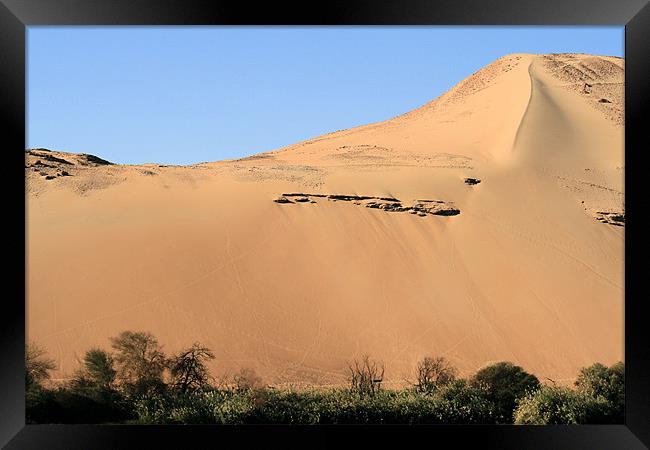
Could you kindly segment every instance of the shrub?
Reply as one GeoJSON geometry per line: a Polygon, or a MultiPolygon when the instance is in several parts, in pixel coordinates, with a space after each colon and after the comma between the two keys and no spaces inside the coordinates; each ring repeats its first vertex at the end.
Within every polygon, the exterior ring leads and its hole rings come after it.
{"type": "Polygon", "coordinates": [[[480,369],[470,380],[471,385],[484,391],[486,399],[494,403],[496,410],[496,418],[499,423],[513,423],[513,413],[516,407],[516,401],[530,391],[538,389],[540,385],[539,380],[533,375],[526,372],[520,367],[508,362],[500,362],[480,369]]]}
{"type": "Polygon", "coordinates": [[[61,387],[51,390],[38,388],[30,391],[26,397],[26,423],[90,424],[95,423],[120,423],[131,417],[126,404],[122,403],[118,394],[112,401],[87,395],[87,391],[82,391],[65,387],[61,387]]]}
{"type": "Polygon", "coordinates": [[[372,360],[365,354],[360,361],[356,360],[348,366],[349,372],[349,381],[351,390],[361,395],[373,395],[380,390],[381,383],[384,375],[384,368],[383,364],[372,360]]]}
{"type": "Polygon", "coordinates": [[[416,389],[381,390],[385,366],[365,356],[349,365],[350,389],[292,391],[266,388],[253,369],[243,368],[234,378],[236,388],[218,389],[210,386],[206,361],[215,358],[209,349],[196,343],[167,360],[152,334],[126,331],[111,340],[116,356],[97,348],[89,349],[72,381],[55,389],[46,389],[43,385],[56,365],[34,344],[26,346],[26,423],[75,423],[222,424],[264,423],[287,424],[439,424],[504,423],[537,424],[622,423],[624,404],[624,366],[621,362],[608,367],[598,363],[582,369],[575,383],[576,388],[547,386],[541,388],[538,379],[512,363],[502,362],[482,368],[470,380],[456,379],[456,370],[443,358],[425,357],[418,365],[416,389]],[[171,389],[167,389],[163,379],[164,370],[169,368],[171,389]]]}
{"type": "Polygon", "coordinates": [[[234,376],[234,380],[235,384],[237,390],[241,391],[254,390],[260,390],[264,388],[264,385],[261,377],[258,376],[254,369],[250,368],[241,368],[238,374],[234,376]]]}
{"type": "Polygon", "coordinates": [[[171,383],[173,387],[178,389],[182,392],[199,389],[208,385],[209,376],[205,361],[215,359],[214,354],[207,348],[198,343],[194,343],[190,348],[183,350],[169,360],[169,365],[171,376],[171,383]]]}
{"type": "Polygon", "coordinates": [[[251,398],[253,407],[250,412],[248,423],[268,423],[291,424],[312,424],[319,423],[320,419],[322,401],[323,395],[315,392],[299,392],[284,391],[273,389],[267,389],[251,398]]]}
{"type": "Polygon", "coordinates": [[[94,348],[87,351],[84,356],[82,368],[77,373],[72,382],[81,387],[89,387],[107,391],[111,390],[116,376],[116,371],[113,366],[114,362],[113,357],[107,352],[98,348],[94,348]]]}
{"type": "Polygon", "coordinates": [[[625,385],[625,370],[623,362],[620,362],[613,365],[608,368],[602,364],[597,363],[585,368],[581,369],[575,384],[578,391],[586,395],[599,399],[604,399],[609,406],[608,416],[611,423],[624,423],[625,385]]]}
{"type": "Polygon", "coordinates": [[[443,400],[444,410],[443,416],[446,423],[476,423],[489,424],[496,423],[499,418],[499,412],[494,402],[489,399],[484,390],[471,385],[465,380],[460,379],[451,382],[437,392],[437,397],[443,400]]]}
{"type": "Polygon", "coordinates": [[[238,424],[247,423],[251,412],[254,406],[250,392],[242,392],[228,390],[224,391],[213,389],[189,391],[184,393],[180,391],[150,392],[140,396],[134,401],[134,409],[137,423],[146,424],[238,424]]]}
{"type": "Polygon", "coordinates": [[[161,392],[165,387],[162,377],[167,361],[159,346],[157,341],[151,333],[126,331],[111,339],[112,346],[116,353],[115,360],[118,366],[117,374],[120,381],[130,395],[138,395],[152,391],[161,392]]]}
{"type": "Polygon", "coordinates": [[[55,362],[45,356],[45,351],[35,343],[31,343],[26,345],[25,363],[26,389],[29,390],[36,387],[40,388],[43,381],[49,379],[51,375],[50,372],[56,368],[55,362]]]}
{"type": "Polygon", "coordinates": [[[549,424],[584,424],[607,423],[609,420],[607,411],[609,407],[606,401],[602,398],[596,398],[573,390],[567,387],[545,386],[534,392],[530,392],[520,399],[514,417],[516,424],[544,425],[549,424]]]}
{"type": "Polygon", "coordinates": [[[214,422],[220,424],[242,424],[247,423],[250,415],[254,408],[253,395],[252,391],[244,392],[238,392],[226,391],[214,396],[215,403],[213,411],[214,422]]]}
{"type": "Polygon", "coordinates": [[[415,386],[418,392],[429,393],[440,387],[447,385],[455,379],[458,371],[443,357],[426,357],[418,363],[417,370],[417,382],[415,386]]]}
{"type": "Polygon", "coordinates": [[[25,419],[27,424],[44,423],[55,423],[58,411],[58,406],[54,398],[53,392],[43,388],[39,385],[32,385],[26,390],[25,407],[25,419]]]}
{"type": "Polygon", "coordinates": [[[136,416],[136,422],[142,424],[166,424],[171,422],[170,415],[173,405],[173,401],[165,392],[150,391],[131,398],[134,412],[136,416]]]}

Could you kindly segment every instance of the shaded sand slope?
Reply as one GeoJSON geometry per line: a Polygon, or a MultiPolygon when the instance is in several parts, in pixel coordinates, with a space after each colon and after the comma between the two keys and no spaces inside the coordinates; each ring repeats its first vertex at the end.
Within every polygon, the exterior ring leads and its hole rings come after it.
{"type": "Polygon", "coordinates": [[[385,362],[388,385],[400,385],[413,376],[416,361],[426,355],[446,355],[465,375],[492,361],[511,360],[539,376],[568,383],[580,367],[599,361],[608,364],[623,359],[623,260],[624,238],[622,93],[623,60],[585,55],[515,55],[502,57],[425,106],[388,121],[333,133],[278,150],[236,160],[181,167],[156,165],[124,166],[88,161],[87,156],[33,149],[27,153],[27,325],[29,338],[40,342],[60,364],[59,379],[70,375],[83,351],[94,345],[109,347],[108,337],[126,329],[152,331],[170,353],[197,340],[215,350],[214,375],[232,374],[241,367],[253,367],[268,383],[344,384],[347,362],[366,353],[385,362]],[[476,178],[481,183],[467,184],[465,178],[476,178]]]}

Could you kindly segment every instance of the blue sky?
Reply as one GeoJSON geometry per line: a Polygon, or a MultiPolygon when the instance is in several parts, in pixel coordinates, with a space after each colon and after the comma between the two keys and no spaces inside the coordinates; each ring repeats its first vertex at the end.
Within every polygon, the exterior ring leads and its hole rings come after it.
{"type": "Polygon", "coordinates": [[[136,164],[149,162],[184,164],[240,157],[277,148],[324,133],[387,119],[427,103],[481,67],[508,53],[545,53],[574,52],[624,56],[624,27],[431,27],[29,27],[27,33],[27,146],[95,154],[116,163],[136,164]]]}

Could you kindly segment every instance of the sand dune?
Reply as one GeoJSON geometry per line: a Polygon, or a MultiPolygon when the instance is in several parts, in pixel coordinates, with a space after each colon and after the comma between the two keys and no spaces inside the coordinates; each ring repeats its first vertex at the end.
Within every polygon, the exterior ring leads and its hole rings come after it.
{"type": "Polygon", "coordinates": [[[608,364],[623,359],[624,243],[623,59],[575,54],[548,55],[515,54],[498,59],[425,106],[387,121],[332,133],[274,151],[239,159],[182,167],[158,165],[124,166],[83,155],[34,149],[26,153],[27,225],[27,336],[43,345],[61,366],[54,377],[69,377],[83,351],[96,344],[108,348],[108,338],[125,329],[153,331],[169,353],[198,340],[216,351],[212,373],[219,376],[252,366],[268,383],[344,384],[347,362],[366,353],[385,362],[388,384],[399,385],[412,376],[416,361],[426,355],[445,355],[466,375],[491,361],[511,360],[541,377],[567,383],[581,367],[599,361],[608,364]]]}

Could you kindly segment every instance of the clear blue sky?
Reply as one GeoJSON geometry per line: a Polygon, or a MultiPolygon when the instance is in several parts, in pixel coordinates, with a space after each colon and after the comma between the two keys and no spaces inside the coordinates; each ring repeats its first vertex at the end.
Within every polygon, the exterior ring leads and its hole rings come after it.
{"type": "Polygon", "coordinates": [[[238,157],[273,149],[328,132],[388,119],[424,104],[496,58],[514,52],[539,53],[575,52],[624,56],[624,27],[448,27],[29,27],[27,33],[27,147],[43,147],[65,151],[91,153],[114,162],[134,164],[149,162],[184,164],[238,157]]]}

